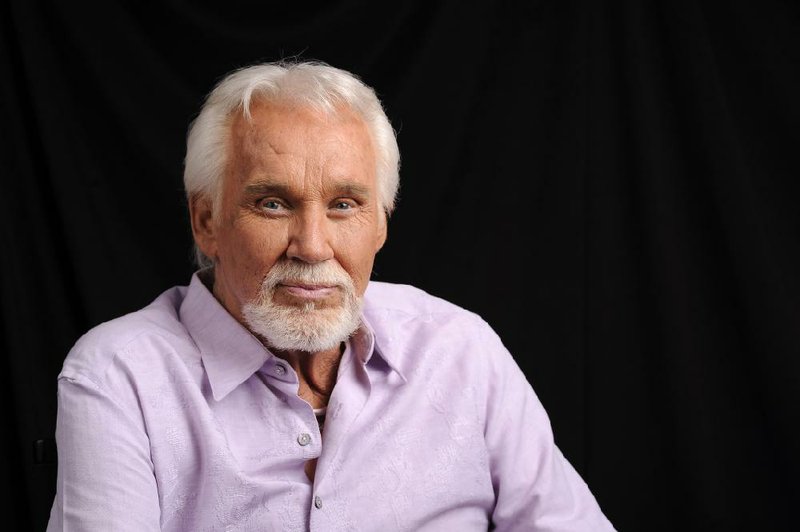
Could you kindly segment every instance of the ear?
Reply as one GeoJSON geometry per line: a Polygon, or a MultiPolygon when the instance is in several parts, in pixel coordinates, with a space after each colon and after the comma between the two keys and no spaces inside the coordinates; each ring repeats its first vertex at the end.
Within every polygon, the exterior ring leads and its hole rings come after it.
{"type": "Polygon", "coordinates": [[[195,243],[202,253],[213,260],[216,258],[217,250],[216,227],[213,214],[213,206],[211,201],[207,196],[196,195],[191,197],[189,204],[190,217],[192,230],[195,243]]]}

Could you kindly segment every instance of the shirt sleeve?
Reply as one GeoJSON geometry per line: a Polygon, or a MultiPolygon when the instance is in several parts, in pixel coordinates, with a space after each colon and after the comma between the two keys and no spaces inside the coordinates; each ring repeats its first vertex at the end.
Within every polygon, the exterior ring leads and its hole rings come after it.
{"type": "Polygon", "coordinates": [[[496,503],[492,516],[495,531],[575,532],[580,531],[602,532],[615,530],[602,512],[587,485],[555,445],[548,416],[524,375],[494,332],[486,326],[489,332],[484,345],[490,349],[490,386],[487,405],[486,440],[490,456],[491,477],[496,496],[496,503]]]}
{"type": "Polygon", "coordinates": [[[58,387],[58,415],[56,433],[58,456],[57,493],[51,512],[47,532],[64,531],[90,531],[105,530],[142,532],[160,530],[160,512],[157,486],[150,457],[149,442],[138,405],[123,405],[89,378],[61,376],[58,387]]]}

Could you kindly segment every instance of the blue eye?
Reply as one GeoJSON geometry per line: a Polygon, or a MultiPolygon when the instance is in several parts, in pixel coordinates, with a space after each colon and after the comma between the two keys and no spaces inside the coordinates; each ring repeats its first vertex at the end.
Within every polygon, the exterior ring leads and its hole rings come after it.
{"type": "Polygon", "coordinates": [[[273,200],[266,200],[261,203],[261,207],[268,210],[276,210],[281,208],[281,204],[277,201],[273,200]]]}
{"type": "Polygon", "coordinates": [[[352,205],[346,202],[342,201],[343,202],[337,202],[334,207],[338,210],[348,210],[352,208],[352,205]]]}

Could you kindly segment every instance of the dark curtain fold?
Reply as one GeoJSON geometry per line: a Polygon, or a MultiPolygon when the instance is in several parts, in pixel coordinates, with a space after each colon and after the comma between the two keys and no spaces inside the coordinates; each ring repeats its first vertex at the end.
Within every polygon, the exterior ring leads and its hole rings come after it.
{"type": "Polygon", "coordinates": [[[55,488],[55,460],[49,456],[55,425],[55,380],[70,345],[91,326],[147,304],[163,289],[189,281],[191,242],[182,190],[182,160],[186,127],[214,82],[233,67],[282,58],[318,59],[355,72],[377,89],[398,132],[402,156],[401,198],[373,278],[413,284],[482,314],[501,335],[549,411],[558,444],[589,484],[608,516],[620,530],[792,530],[798,491],[800,356],[800,191],[798,153],[800,44],[800,8],[795,2],[587,1],[558,2],[356,1],[293,4],[97,2],[93,3],[11,0],[0,5],[0,216],[1,273],[0,368],[7,381],[0,389],[5,514],[16,529],[44,529],[55,488]]]}

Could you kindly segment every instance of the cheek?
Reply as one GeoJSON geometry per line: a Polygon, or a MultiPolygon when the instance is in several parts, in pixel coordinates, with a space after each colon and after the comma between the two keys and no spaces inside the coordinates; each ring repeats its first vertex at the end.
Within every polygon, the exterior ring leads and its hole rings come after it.
{"type": "Polygon", "coordinates": [[[338,255],[337,259],[340,264],[351,277],[360,294],[365,289],[370,277],[376,249],[376,242],[378,235],[374,229],[365,230],[362,226],[361,230],[344,231],[339,234],[337,245],[338,255]]]}
{"type": "Polygon", "coordinates": [[[281,231],[280,228],[265,228],[260,226],[263,224],[239,224],[232,227],[224,240],[225,250],[230,264],[245,274],[257,277],[259,282],[266,272],[283,253],[286,247],[285,242],[285,231],[281,231]]]}

